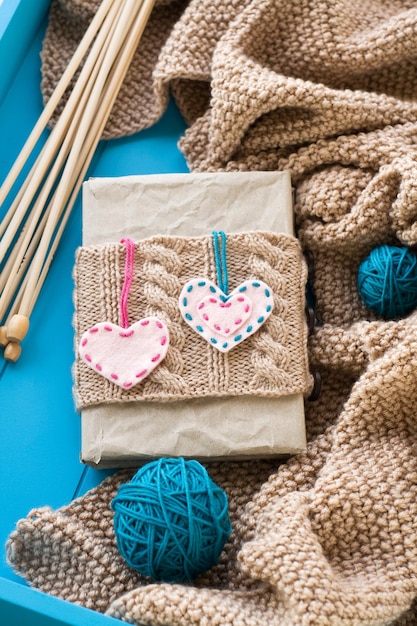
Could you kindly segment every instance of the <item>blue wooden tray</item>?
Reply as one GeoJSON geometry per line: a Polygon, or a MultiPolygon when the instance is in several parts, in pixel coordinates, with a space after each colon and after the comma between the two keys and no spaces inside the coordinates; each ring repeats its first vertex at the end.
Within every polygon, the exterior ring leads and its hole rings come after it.
{"type": "MultiPolygon", "coordinates": [[[[28,587],[23,579],[15,575],[6,562],[4,544],[19,518],[26,517],[31,508],[48,505],[56,509],[101,482],[108,473],[85,467],[79,461],[80,439],[80,419],[74,408],[72,393],[71,367],[73,362],[72,295],[72,272],[75,250],[81,242],[81,202],[78,198],[45,284],[32,315],[29,333],[23,344],[22,358],[15,365],[0,359],[0,422],[1,426],[0,451],[1,500],[3,509],[0,515],[0,625],[47,626],[62,624],[98,626],[118,622],[104,616],[41,593],[28,587]]],[[[40,49],[46,25],[49,0],[0,0],[0,182],[3,180],[42,110],[40,87],[40,49]]],[[[89,172],[90,176],[117,176],[134,174],[187,172],[185,160],[177,148],[177,142],[186,127],[175,106],[171,104],[163,119],[151,129],[121,140],[101,142],[89,172]]],[[[6,206],[0,209],[0,218],[4,213],[6,206]]]]}

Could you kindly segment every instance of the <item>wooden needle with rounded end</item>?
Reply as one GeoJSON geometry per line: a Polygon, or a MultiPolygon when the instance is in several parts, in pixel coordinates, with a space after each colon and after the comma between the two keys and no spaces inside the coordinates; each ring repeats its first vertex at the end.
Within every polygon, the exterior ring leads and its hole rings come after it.
{"type": "MultiPolygon", "coordinates": [[[[26,334],[29,326],[29,318],[41,289],[72,208],[97,146],[119,90],[153,8],[156,0],[109,0],[105,15],[103,10],[100,49],[96,48],[94,63],[88,58],[83,69],[85,70],[82,89],[76,83],[66,106],[70,103],[72,109],[64,108],[66,117],[61,115],[51,135],[55,132],[53,147],[47,148],[36,162],[29,181],[23,185],[23,190],[18,196],[19,202],[13,206],[14,213],[19,213],[15,219],[14,228],[27,212],[29,207],[21,200],[26,196],[26,202],[35,187],[35,179],[40,189],[41,200],[35,210],[29,212],[31,231],[24,239],[23,252],[16,255],[14,270],[21,266],[24,255],[33,243],[34,232],[38,232],[36,250],[27,268],[27,272],[16,296],[14,302],[6,301],[11,310],[15,312],[0,329],[0,345],[5,345],[5,358],[13,362],[19,358],[21,349],[20,343],[26,334]],[[45,183],[45,163],[52,167],[45,183]],[[39,227],[42,223],[42,233],[39,240],[39,227]],[[92,63],[88,75],[85,67],[92,63]],[[52,187],[56,187],[51,198],[49,198],[52,187]],[[112,16],[112,25],[109,24],[109,12],[112,16]],[[59,155],[54,163],[54,159],[56,150],[59,155]],[[42,180],[45,186],[41,187],[42,180]]],[[[7,189],[14,175],[11,171],[1,190],[7,189]]],[[[6,228],[10,226],[14,216],[9,219],[8,215],[6,228]]],[[[10,241],[13,228],[7,236],[10,241]]]]}

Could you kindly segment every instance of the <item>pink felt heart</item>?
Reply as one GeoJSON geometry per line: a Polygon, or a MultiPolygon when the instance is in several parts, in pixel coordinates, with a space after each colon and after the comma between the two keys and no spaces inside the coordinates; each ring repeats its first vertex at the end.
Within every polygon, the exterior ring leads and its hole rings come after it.
{"type": "Polygon", "coordinates": [[[165,357],[169,346],[169,332],[167,327],[162,321],[155,317],[147,317],[135,323],[128,328],[123,328],[110,322],[99,322],[85,332],[82,336],[79,344],[79,353],[84,362],[95,371],[117,385],[125,389],[129,389],[143,380],[154,370],[165,357]]]}
{"type": "Polygon", "coordinates": [[[248,297],[242,294],[236,294],[229,298],[226,302],[213,295],[204,297],[198,305],[197,309],[201,320],[212,330],[225,337],[231,336],[235,331],[239,330],[242,326],[250,317],[252,308],[252,302],[248,297]]]}
{"type": "Polygon", "coordinates": [[[259,280],[246,280],[227,296],[213,282],[204,278],[196,278],[186,283],[183,288],[179,300],[179,309],[185,321],[202,337],[221,352],[227,352],[239,344],[258,330],[271,314],[273,307],[273,298],[272,291],[268,285],[259,280]]]}

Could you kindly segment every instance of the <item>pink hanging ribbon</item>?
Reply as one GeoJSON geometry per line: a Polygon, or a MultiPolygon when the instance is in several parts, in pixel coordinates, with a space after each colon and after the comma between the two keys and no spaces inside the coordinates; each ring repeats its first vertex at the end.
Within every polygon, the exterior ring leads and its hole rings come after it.
{"type": "Polygon", "coordinates": [[[129,327],[128,310],[128,298],[133,279],[134,263],[134,242],[128,238],[123,238],[120,243],[125,244],[126,248],[126,254],[123,285],[120,297],[120,311],[121,325],[124,329],[129,327]]]}

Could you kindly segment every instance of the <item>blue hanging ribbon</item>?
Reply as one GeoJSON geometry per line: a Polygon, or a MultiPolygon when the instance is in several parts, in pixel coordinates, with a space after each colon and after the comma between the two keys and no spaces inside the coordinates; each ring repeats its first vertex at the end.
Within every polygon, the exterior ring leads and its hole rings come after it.
{"type": "Polygon", "coordinates": [[[213,244],[216,267],[218,287],[222,290],[225,295],[227,295],[229,290],[228,285],[227,256],[226,258],[226,234],[222,231],[212,231],[213,239],[213,244]],[[219,250],[219,237],[221,241],[221,247],[219,250]]]}

